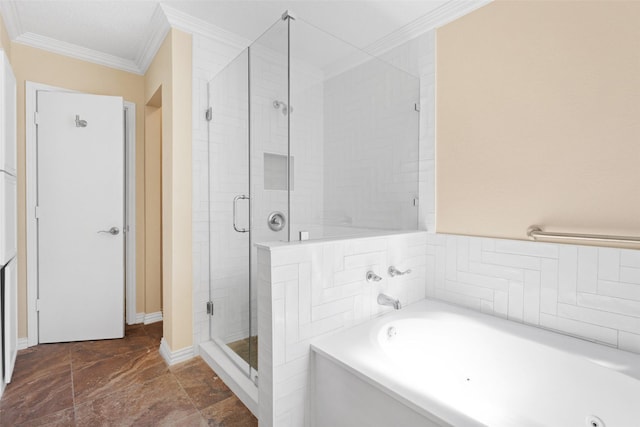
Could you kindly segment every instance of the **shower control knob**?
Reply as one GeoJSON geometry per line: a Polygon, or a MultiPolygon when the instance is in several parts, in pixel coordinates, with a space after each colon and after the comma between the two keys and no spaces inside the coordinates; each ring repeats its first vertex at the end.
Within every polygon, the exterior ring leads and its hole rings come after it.
{"type": "Polygon", "coordinates": [[[268,218],[268,225],[271,230],[276,232],[280,231],[284,228],[286,224],[286,220],[284,214],[276,211],[271,213],[268,218]]]}

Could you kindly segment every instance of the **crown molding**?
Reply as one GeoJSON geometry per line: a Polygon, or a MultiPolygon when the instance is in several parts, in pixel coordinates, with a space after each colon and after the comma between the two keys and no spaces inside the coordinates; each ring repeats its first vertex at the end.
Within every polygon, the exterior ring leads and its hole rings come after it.
{"type": "Polygon", "coordinates": [[[141,70],[134,61],[80,46],[51,38],[28,32],[20,35],[14,39],[14,42],[22,44],[66,56],[101,65],[137,74],[142,74],[141,70]]]}
{"type": "Polygon", "coordinates": [[[450,0],[432,11],[371,44],[363,49],[363,50],[371,55],[378,56],[387,51],[419,36],[433,29],[440,27],[473,11],[493,1],[493,0],[450,0]]]}
{"type": "Polygon", "coordinates": [[[251,44],[251,40],[246,39],[232,32],[223,29],[217,26],[161,3],[160,5],[171,27],[183,31],[193,34],[197,34],[226,44],[231,47],[240,50],[245,48],[251,44]]]}
{"type": "Polygon", "coordinates": [[[135,62],[139,70],[139,74],[144,74],[147,70],[162,44],[171,27],[167,18],[160,4],[158,4],[147,26],[144,42],[140,45],[135,62]]]}
{"type": "Polygon", "coordinates": [[[21,20],[20,20],[15,1],[0,1],[0,13],[2,16],[8,34],[11,40],[15,40],[17,37],[23,33],[21,20]]]}

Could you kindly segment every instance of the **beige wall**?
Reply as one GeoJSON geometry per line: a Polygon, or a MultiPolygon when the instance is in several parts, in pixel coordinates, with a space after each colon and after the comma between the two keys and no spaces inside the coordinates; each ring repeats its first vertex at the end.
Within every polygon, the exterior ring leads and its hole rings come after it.
{"type": "MultiPolygon", "coordinates": [[[[19,337],[27,337],[26,267],[25,172],[25,80],[95,94],[119,96],[136,104],[136,174],[137,224],[143,224],[144,214],[144,174],[144,80],[143,76],[133,74],[59,55],[19,44],[13,42],[11,53],[11,63],[17,79],[18,95],[17,105],[18,115],[18,247],[19,270],[18,274],[19,300],[19,337]]],[[[137,255],[138,286],[142,288],[144,281],[144,246],[140,231],[143,227],[138,227],[137,242],[137,255]]],[[[138,291],[137,306],[138,312],[144,312],[144,300],[138,291]]]]}
{"type": "Polygon", "coordinates": [[[539,224],[556,231],[640,235],[640,2],[579,2],[497,1],[439,29],[437,35],[437,226],[439,232],[523,239],[528,225],[539,224]]]}
{"type": "Polygon", "coordinates": [[[164,323],[163,335],[170,348],[175,351],[191,346],[192,342],[192,288],[191,177],[191,129],[192,41],[190,35],[172,28],[167,36],[147,72],[145,76],[145,100],[149,101],[160,88],[162,93],[162,286],[164,323]]]}
{"type": "Polygon", "coordinates": [[[162,137],[162,108],[155,106],[145,106],[145,113],[145,225],[145,297],[145,307],[147,314],[162,311],[161,287],[162,283],[162,192],[161,163],[162,155],[161,151],[162,137]]]}

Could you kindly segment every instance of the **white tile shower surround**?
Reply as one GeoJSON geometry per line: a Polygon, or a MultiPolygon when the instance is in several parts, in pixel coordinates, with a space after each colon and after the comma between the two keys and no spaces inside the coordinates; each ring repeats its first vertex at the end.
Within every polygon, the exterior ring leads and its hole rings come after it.
{"type": "Polygon", "coordinates": [[[432,297],[519,322],[554,330],[640,354],[640,251],[610,248],[495,239],[452,235],[428,234],[427,296],[432,297]]]}
{"type": "Polygon", "coordinates": [[[274,367],[260,369],[260,408],[259,417],[261,426],[304,426],[310,351],[310,342],[315,338],[343,330],[394,309],[377,304],[376,297],[381,292],[398,299],[405,305],[425,298],[427,248],[427,232],[413,233],[322,242],[318,241],[258,248],[258,331],[260,338],[259,367],[274,367]],[[411,269],[411,275],[391,278],[386,271],[391,264],[402,270],[411,269]],[[365,278],[367,270],[372,270],[383,278],[379,283],[368,283],[365,278]]]}

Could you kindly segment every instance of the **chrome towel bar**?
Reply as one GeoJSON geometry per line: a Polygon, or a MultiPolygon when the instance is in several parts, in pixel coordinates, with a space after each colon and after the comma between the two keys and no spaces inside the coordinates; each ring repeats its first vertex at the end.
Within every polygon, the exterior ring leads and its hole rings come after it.
{"type": "Polygon", "coordinates": [[[640,243],[640,237],[608,235],[583,234],[577,233],[570,233],[548,232],[543,231],[540,226],[534,225],[527,228],[527,236],[533,240],[537,240],[540,238],[562,240],[571,240],[590,241],[616,243],[640,243]]]}

